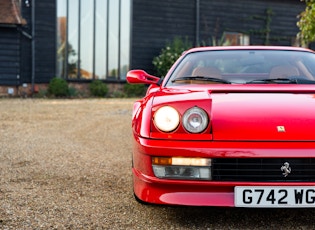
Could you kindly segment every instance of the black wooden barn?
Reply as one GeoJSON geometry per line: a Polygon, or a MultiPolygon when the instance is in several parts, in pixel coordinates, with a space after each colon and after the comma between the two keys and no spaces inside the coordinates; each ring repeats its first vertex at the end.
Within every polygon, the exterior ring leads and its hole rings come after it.
{"type": "Polygon", "coordinates": [[[233,45],[296,45],[296,35],[298,31],[296,24],[298,20],[297,15],[305,9],[305,4],[299,0],[162,0],[91,0],[87,1],[79,0],[0,0],[0,95],[10,93],[19,94],[24,87],[33,92],[40,86],[48,83],[54,77],[61,77],[73,83],[87,83],[97,78],[109,83],[125,84],[125,73],[130,69],[141,68],[153,73],[152,57],[157,56],[166,43],[176,37],[188,38],[195,46],[202,45],[218,45],[220,40],[229,39],[233,45]]]}
{"type": "MultiPolygon", "coordinates": [[[[56,2],[47,0],[36,1],[36,5],[33,1],[0,0],[0,86],[14,86],[13,91],[24,84],[24,86],[33,84],[46,83],[54,76],[56,67],[55,61],[56,59],[56,2]]],[[[2,90],[1,94],[7,92],[2,90]]]]}

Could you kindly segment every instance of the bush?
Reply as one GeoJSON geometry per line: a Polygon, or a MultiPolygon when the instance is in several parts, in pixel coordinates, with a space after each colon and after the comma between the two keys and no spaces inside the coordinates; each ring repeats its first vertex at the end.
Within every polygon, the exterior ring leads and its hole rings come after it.
{"type": "Polygon", "coordinates": [[[91,82],[89,86],[90,91],[92,96],[99,97],[104,97],[106,96],[108,92],[108,88],[107,85],[100,80],[95,80],[91,82]]]}
{"type": "Polygon", "coordinates": [[[48,86],[48,94],[51,95],[58,97],[64,97],[69,95],[69,89],[67,81],[61,78],[54,77],[50,82],[48,86]]]}
{"type": "Polygon", "coordinates": [[[124,93],[125,93],[127,97],[135,97],[144,96],[146,92],[146,86],[143,84],[128,84],[128,83],[124,85],[124,93]]]}
{"type": "Polygon", "coordinates": [[[192,47],[192,45],[188,40],[187,38],[184,40],[179,37],[176,37],[172,42],[167,44],[165,48],[162,49],[159,56],[155,57],[154,58],[152,63],[154,65],[158,75],[160,76],[164,76],[166,75],[168,71],[174,63],[181,55],[184,51],[192,47]]]}
{"type": "Polygon", "coordinates": [[[72,97],[78,97],[79,95],[79,93],[75,87],[69,87],[69,96],[72,97]]]}

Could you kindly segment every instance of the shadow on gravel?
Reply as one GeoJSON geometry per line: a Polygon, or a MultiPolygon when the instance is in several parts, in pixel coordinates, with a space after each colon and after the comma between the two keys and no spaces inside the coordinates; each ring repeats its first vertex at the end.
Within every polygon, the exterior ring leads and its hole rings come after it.
{"type": "Polygon", "coordinates": [[[315,229],[314,219],[315,209],[257,209],[235,208],[196,207],[168,207],[166,215],[170,217],[173,225],[181,228],[208,229],[286,229],[315,229]]]}

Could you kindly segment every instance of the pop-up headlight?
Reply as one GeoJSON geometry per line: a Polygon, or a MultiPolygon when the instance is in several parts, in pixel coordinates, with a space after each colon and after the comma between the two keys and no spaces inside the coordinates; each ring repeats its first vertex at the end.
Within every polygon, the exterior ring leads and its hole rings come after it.
{"type": "Polygon", "coordinates": [[[177,110],[170,106],[163,106],[156,111],[154,115],[154,123],[158,129],[164,132],[170,132],[174,130],[178,127],[180,121],[180,117],[178,112],[177,111],[177,110]]]}
{"type": "Polygon", "coordinates": [[[186,130],[191,133],[200,133],[204,131],[207,128],[208,124],[208,117],[206,112],[202,109],[198,107],[194,107],[189,109],[184,113],[182,120],[183,120],[183,125],[186,130]]]}

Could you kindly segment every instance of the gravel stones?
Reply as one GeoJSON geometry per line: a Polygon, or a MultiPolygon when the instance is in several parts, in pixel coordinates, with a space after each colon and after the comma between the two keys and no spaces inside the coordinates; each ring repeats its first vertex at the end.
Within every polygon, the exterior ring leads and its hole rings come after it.
{"type": "Polygon", "coordinates": [[[0,229],[245,229],[262,229],[268,228],[305,229],[314,228],[313,217],[315,213],[313,209],[243,209],[200,207],[177,207],[142,205],[135,201],[132,190],[131,161],[132,144],[131,117],[134,99],[85,99],[75,100],[19,99],[0,99],[0,229]]]}

